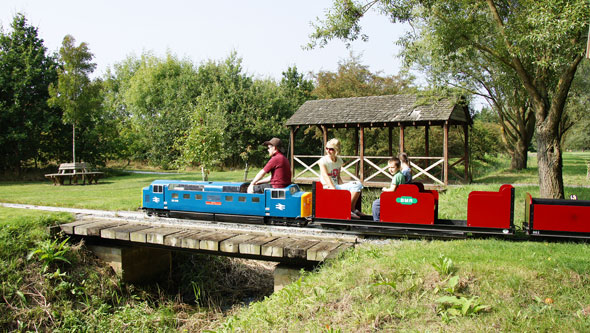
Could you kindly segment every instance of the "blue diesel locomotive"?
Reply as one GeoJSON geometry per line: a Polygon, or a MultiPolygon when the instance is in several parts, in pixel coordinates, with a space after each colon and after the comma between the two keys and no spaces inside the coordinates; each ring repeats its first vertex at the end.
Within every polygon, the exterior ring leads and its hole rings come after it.
{"type": "Polygon", "coordinates": [[[312,193],[301,191],[297,185],[293,184],[285,188],[266,188],[262,194],[248,194],[247,189],[249,183],[229,182],[214,182],[163,180],[156,180],[143,189],[143,209],[150,215],[180,217],[189,217],[203,220],[232,222],[236,221],[265,224],[271,223],[278,224],[293,224],[304,225],[312,213],[312,193]]]}

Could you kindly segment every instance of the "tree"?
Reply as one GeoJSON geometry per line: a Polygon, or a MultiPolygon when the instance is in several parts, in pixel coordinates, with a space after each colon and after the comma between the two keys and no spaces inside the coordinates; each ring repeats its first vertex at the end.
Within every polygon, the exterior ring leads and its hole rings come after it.
{"type": "Polygon", "coordinates": [[[55,58],[47,53],[46,49],[43,45],[43,40],[38,37],[38,29],[27,24],[26,18],[21,14],[17,14],[13,19],[10,33],[0,32],[0,129],[0,170],[13,169],[20,169],[29,159],[34,159],[35,163],[40,160],[50,158],[54,155],[57,146],[59,152],[59,140],[55,138],[61,131],[61,112],[57,109],[48,107],[46,101],[49,96],[47,89],[49,84],[57,80],[57,64],[55,58]]]}
{"type": "Polygon", "coordinates": [[[63,122],[72,125],[72,161],[76,163],[76,126],[88,121],[100,106],[101,102],[100,97],[100,83],[93,83],[88,76],[94,71],[96,64],[92,63],[93,55],[90,51],[86,43],[82,42],[79,46],[75,46],[75,41],[74,37],[70,35],[66,35],[63,40],[59,53],[60,57],[60,67],[58,70],[58,80],[57,85],[51,84],[48,89],[51,97],[48,101],[49,105],[60,107],[63,111],[63,122]]]}
{"type": "Polygon", "coordinates": [[[415,68],[425,73],[431,85],[442,87],[447,86],[457,87],[470,94],[483,97],[498,115],[498,121],[502,129],[501,134],[504,147],[511,157],[511,168],[519,170],[527,168],[528,148],[533,137],[535,118],[528,95],[515,74],[506,68],[505,64],[496,62],[488,57],[484,57],[475,50],[464,50],[449,54],[447,41],[438,34],[436,29],[431,25],[437,22],[427,21],[414,26],[416,33],[403,38],[400,42],[404,47],[403,55],[406,67],[415,68]]]}
{"type": "Polygon", "coordinates": [[[585,150],[590,150],[590,136],[587,134],[590,133],[590,117],[588,117],[588,105],[590,105],[590,96],[587,91],[590,91],[590,64],[587,60],[580,67],[576,74],[568,100],[566,108],[566,113],[570,121],[566,126],[569,130],[564,138],[566,149],[585,150]]]}
{"type": "Polygon", "coordinates": [[[528,0],[509,1],[441,0],[407,0],[358,2],[350,0],[338,0],[311,37],[315,43],[326,44],[332,37],[353,40],[360,36],[360,18],[372,7],[389,16],[393,22],[425,23],[435,29],[434,33],[441,39],[441,44],[447,46],[443,50],[448,57],[462,53],[473,53],[496,64],[498,68],[502,66],[519,80],[519,86],[525,91],[535,115],[535,124],[537,139],[540,192],[541,197],[563,198],[562,155],[561,145],[562,125],[568,93],[578,66],[583,59],[590,16],[590,7],[585,0],[548,0],[544,1],[528,0]]]}
{"type": "Polygon", "coordinates": [[[380,76],[379,73],[374,73],[369,70],[368,66],[362,64],[361,57],[351,53],[349,58],[343,61],[339,62],[337,72],[321,71],[314,76],[317,83],[313,93],[320,99],[339,98],[369,96],[398,94],[412,90],[413,77],[398,76],[394,75],[388,76],[380,76]]]}
{"type": "Polygon", "coordinates": [[[133,135],[137,141],[133,145],[148,162],[166,169],[174,167],[181,154],[176,143],[185,133],[190,126],[190,110],[193,110],[197,99],[202,93],[204,83],[198,76],[197,70],[192,62],[178,58],[170,53],[161,59],[148,53],[143,55],[138,63],[131,62],[127,65],[130,72],[122,71],[121,93],[123,97],[123,109],[130,119],[133,135]]]}

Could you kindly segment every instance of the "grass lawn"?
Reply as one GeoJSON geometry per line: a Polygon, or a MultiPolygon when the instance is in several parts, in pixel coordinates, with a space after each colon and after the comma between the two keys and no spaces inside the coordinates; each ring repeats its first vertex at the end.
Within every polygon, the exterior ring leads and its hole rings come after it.
{"type": "MultiPolygon", "coordinates": [[[[155,291],[137,291],[136,287],[123,284],[105,270],[90,255],[70,247],[67,257],[74,265],[52,263],[45,272],[40,261],[26,258],[34,249],[56,250],[45,230],[47,225],[71,221],[72,215],[0,208],[0,270],[2,283],[0,302],[0,329],[5,330],[89,331],[116,330],[164,331],[209,329],[220,331],[307,331],[316,332],[397,331],[590,331],[590,245],[583,243],[513,242],[493,239],[477,239],[446,241],[393,240],[359,246],[330,261],[282,290],[246,307],[235,307],[227,312],[213,315],[202,311],[197,301],[186,303],[182,297],[155,291]]],[[[141,205],[141,189],[155,179],[201,180],[200,172],[166,175],[144,174],[120,174],[108,176],[97,185],[55,187],[48,182],[0,182],[0,202],[115,210],[137,210],[141,205]]],[[[466,219],[467,193],[476,190],[497,190],[502,183],[523,184],[516,186],[515,219],[518,226],[523,220],[525,192],[539,196],[534,155],[529,160],[530,169],[518,172],[510,171],[506,160],[496,160],[479,170],[474,184],[451,187],[440,196],[439,217],[453,219],[466,219]]],[[[590,159],[590,153],[565,153],[563,169],[566,195],[577,194],[579,199],[590,200],[589,182],[586,178],[586,164],[590,159]]],[[[239,181],[244,173],[240,171],[212,172],[208,179],[219,181],[239,181]]],[[[195,294],[203,288],[194,278],[215,274],[205,267],[205,272],[185,271],[195,294]]],[[[378,190],[365,190],[363,194],[364,211],[369,212],[370,202],[380,194],[378,190]]],[[[210,280],[224,280],[227,271],[220,269],[218,275],[210,280]]],[[[207,266],[208,259],[205,263],[197,262],[196,267],[207,266]]]]}
{"type": "Polygon", "coordinates": [[[264,332],[277,331],[306,332],[372,332],[376,331],[449,332],[532,332],[541,331],[582,332],[590,330],[590,263],[587,259],[590,254],[590,247],[584,244],[521,242],[509,242],[497,240],[426,241],[405,240],[391,242],[384,245],[365,245],[346,253],[340,258],[326,263],[321,269],[306,276],[265,300],[254,304],[227,319],[222,328],[228,331],[264,332]]]}

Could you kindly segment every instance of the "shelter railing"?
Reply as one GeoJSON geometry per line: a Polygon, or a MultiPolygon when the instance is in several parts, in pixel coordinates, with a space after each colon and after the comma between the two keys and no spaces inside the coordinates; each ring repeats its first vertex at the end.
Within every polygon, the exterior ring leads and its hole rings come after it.
{"type": "MultiPolygon", "coordinates": [[[[393,178],[387,169],[387,162],[391,157],[375,156],[365,156],[362,162],[359,156],[339,156],[343,159],[344,163],[341,169],[341,177],[345,179],[360,181],[366,186],[387,183],[391,182],[393,178]],[[364,175],[359,174],[361,169],[364,169],[364,175]]],[[[444,186],[444,177],[443,173],[444,165],[444,157],[410,157],[410,164],[412,168],[414,180],[430,180],[435,184],[444,186]]],[[[319,180],[320,176],[319,164],[318,163],[322,155],[294,155],[294,173],[293,182],[309,183],[313,180],[319,180]]]]}

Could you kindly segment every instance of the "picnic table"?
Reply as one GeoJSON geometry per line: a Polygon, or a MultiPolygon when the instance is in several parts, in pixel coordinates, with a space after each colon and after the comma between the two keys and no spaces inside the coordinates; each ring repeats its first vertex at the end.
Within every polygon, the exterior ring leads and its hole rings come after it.
{"type": "Polygon", "coordinates": [[[93,182],[97,185],[99,178],[103,177],[103,172],[90,171],[86,163],[82,162],[80,163],[63,163],[59,165],[58,173],[46,174],[45,173],[45,177],[52,180],[55,186],[63,185],[66,179],[68,179],[70,184],[75,183],[73,184],[78,184],[78,180],[81,179],[82,180],[82,184],[86,184],[87,181],[89,185],[93,182]]]}

